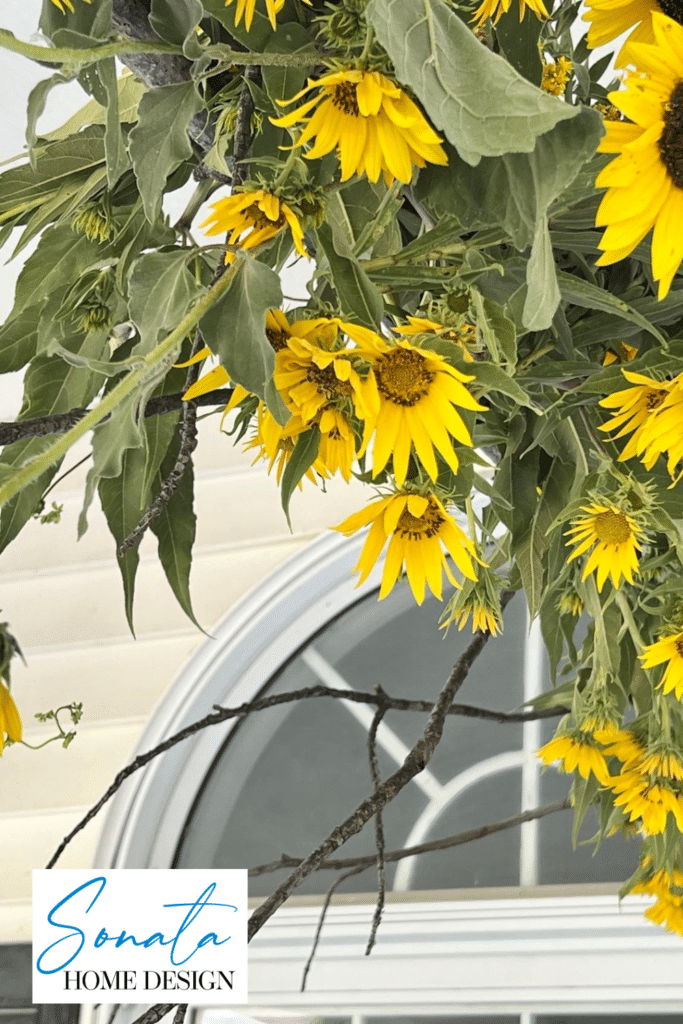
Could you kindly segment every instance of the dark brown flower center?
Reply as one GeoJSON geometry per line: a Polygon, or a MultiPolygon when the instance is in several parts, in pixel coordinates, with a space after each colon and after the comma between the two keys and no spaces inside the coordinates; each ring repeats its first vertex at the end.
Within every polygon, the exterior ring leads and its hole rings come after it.
{"type": "Polygon", "coordinates": [[[260,230],[267,227],[271,228],[275,231],[283,227],[287,221],[281,210],[277,220],[271,220],[263,210],[262,211],[256,202],[244,210],[244,218],[251,222],[256,230],[260,230]]]}
{"type": "Polygon", "coordinates": [[[675,641],[675,646],[676,652],[679,657],[683,658],[683,640],[680,639],[675,641]]]}
{"type": "Polygon", "coordinates": [[[427,361],[423,355],[411,349],[396,348],[381,356],[375,369],[378,389],[385,399],[404,406],[413,406],[429,393],[429,387],[435,375],[428,367],[427,361]]]}
{"type": "Polygon", "coordinates": [[[336,85],[332,99],[333,104],[339,108],[345,114],[357,117],[360,116],[356,93],[357,85],[351,82],[341,82],[336,85]]]}
{"type": "Polygon", "coordinates": [[[595,533],[599,540],[611,544],[619,544],[628,541],[633,535],[627,517],[622,513],[608,510],[597,515],[594,521],[594,527],[595,533]]]}
{"type": "Polygon", "coordinates": [[[282,331],[270,328],[266,328],[265,332],[269,342],[274,351],[279,351],[287,346],[287,337],[282,331]]]}
{"type": "Polygon", "coordinates": [[[665,390],[651,390],[646,397],[646,406],[648,411],[655,411],[663,403],[667,396],[668,392],[665,390]]]}
{"type": "MultiPolygon", "coordinates": [[[[672,182],[678,189],[683,189],[683,80],[677,83],[670,96],[664,111],[664,128],[658,142],[660,155],[672,182]]],[[[681,9],[681,3],[675,3],[676,8],[681,9]]],[[[680,15],[676,20],[681,21],[680,15]]]]}
{"type": "Polygon", "coordinates": [[[307,372],[306,380],[312,383],[316,386],[318,393],[324,395],[328,400],[332,401],[341,397],[351,395],[353,391],[352,385],[347,381],[339,380],[336,375],[333,363],[324,368],[317,367],[315,364],[311,364],[307,372]]]}
{"type": "Polygon", "coordinates": [[[683,24],[683,3],[679,0],[657,0],[657,5],[662,12],[668,17],[680,24],[683,24]]]}
{"type": "Polygon", "coordinates": [[[413,516],[406,507],[401,514],[396,530],[402,537],[414,540],[419,540],[425,537],[432,537],[437,536],[444,521],[444,517],[437,505],[430,500],[429,504],[420,518],[413,516]]]}

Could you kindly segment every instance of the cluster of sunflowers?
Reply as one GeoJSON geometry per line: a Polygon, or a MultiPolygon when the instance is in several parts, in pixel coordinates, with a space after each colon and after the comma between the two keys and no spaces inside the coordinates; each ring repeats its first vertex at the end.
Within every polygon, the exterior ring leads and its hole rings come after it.
{"type": "MultiPolygon", "coordinates": [[[[451,327],[416,317],[395,329],[399,337],[386,338],[362,326],[331,317],[291,320],[280,310],[270,310],[265,331],[275,352],[274,382],[291,415],[282,427],[260,400],[256,408],[256,432],[247,445],[276,469],[279,481],[300,436],[316,427],[317,449],[307,475],[315,483],[314,469],[323,479],[338,473],[348,482],[354,462],[372,450],[371,477],[377,478],[391,462],[394,484],[390,492],[335,528],[348,535],[372,523],[357,566],[361,582],[367,577],[389,539],[380,595],[384,599],[404,570],[417,603],[424,601],[426,585],[440,601],[442,594],[442,569],[455,587],[459,586],[449,567],[442,544],[466,579],[477,580],[473,562],[480,562],[475,545],[445,508],[449,496],[437,483],[440,474],[436,452],[454,474],[460,465],[453,441],[471,447],[473,438],[458,409],[476,412],[484,409],[465,386],[474,379],[454,368],[441,356],[408,340],[411,334],[462,334],[463,353],[472,325],[457,332],[451,327]]],[[[183,397],[188,400],[228,383],[228,373],[219,365],[194,384],[183,397]]],[[[234,391],[225,412],[255,400],[239,385],[234,391]]],[[[211,353],[205,347],[192,361],[204,360],[211,353]]]]}

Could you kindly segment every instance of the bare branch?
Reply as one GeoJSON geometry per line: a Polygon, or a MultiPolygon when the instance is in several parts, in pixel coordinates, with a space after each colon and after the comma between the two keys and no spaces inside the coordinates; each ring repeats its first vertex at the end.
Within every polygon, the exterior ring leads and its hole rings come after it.
{"type": "Polygon", "coordinates": [[[306,982],[308,974],[317,950],[321,933],[332,898],[337,888],[345,881],[349,878],[363,872],[367,868],[363,867],[356,867],[337,878],[328,889],[324,899],[310,953],[304,968],[300,990],[301,992],[305,991],[306,982]]]}
{"type": "MultiPolygon", "coordinates": [[[[375,943],[385,901],[386,887],[385,865],[384,854],[385,845],[382,813],[380,809],[375,816],[375,834],[377,853],[378,888],[376,905],[365,955],[369,955],[375,943]]],[[[368,753],[371,776],[375,793],[379,790],[381,783],[376,747],[376,737],[379,726],[387,710],[387,705],[383,704],[378,709],[374,716],[368,736],[368,753]]],[[[374,690],[380,697],[383,692],[379,683],[374,690]]]]}
{"type": "MultiPolygon", "coordinates": [[[[457,662],[434,704],[424,732],[406,756],[403,765],[382,784],[373,795],[367,798],[311,852],[291,874],[251,915],[248,925],[248,935],[249,941],[283,903],[297,886],[337,849],[353,836],[359,833],[370,819],[399,793],[429,762],[441,738],[448,710],[455,695],[467,676],[470,668],[487,643],[490,634],[478,632],[457,662]]],[[[512,591],[505,591],[500,599],[502,610],[514,595],[512,591]]]]}
{"type": "MultiPolygon", "coordinates": [[[[571,807],[569,800],[565,800],[526,811],[496,823],[486,825],[447,837],[401,849],[385,852],[384,857],[385,863],[392,863],[410,857],[452,848],[472,842],[497,832],[506,830],[571,807]]],[[[358,857],[323,861],[317,870],[346,870],[351,868],[366,869],[376,865],[378,861],[378,854],[370,854],[362,857],[358,857]]],[[[249,869],[249,877],[256,877],[286,868],[296,868],[303,862],[303,858],[298,858],[283,854],[279,860],[249,869]]]]}
{"type": "Polygon", "coordinates": [[[173,1010],[179,1004],[157,1004],[144,1011],[132,1024],[157,1024],[165,1016],[173,1010]]]}
{"type": "MultiPolygon", "coordinates": [[[[50,869],[54,866],[69,843],[99,812],[106,803],[113,797],[125,780],[148,764],[155,758],[201,730],[235,718],[240,718],[276,706],[304,699],[329,698],[376,705],[382,701],[387,701],[387,707],[393,710],[423,712],[431,710],[432,704],[427,701],[392,698],[385,694],[380,698],[374,693],[340,690],[319,685],[295,691],[259,698],[235,708],[221,708],[179,731],[148,751],[139,755],[118,773],[107,791],[62,841],[46,866],[50,869]]],[[[453,704],[448,710],[448,714],[461,715],[495,721],[501,723],[527,721],[561,716],[568,713],[569,708],[561,707],[528,712],[495,712],[466,705],[453,704]]]]}
{"type": "MultiPolygon", "coordinates": [[[[0,422],[0,445],[4,446],[31,437],[63,433],[75,426],[88,410],[84,408],[78,408],[65,413],[13,422],[0,422]]],[[[182,400],[182,392],[149,398],[143,414],[145,418],[156,415],[162,415],[182,409],[185,404],[182,400]]],[[[197,397],[194,401],[198,407],[218,406],[227,404],[232,394],[233,388],[222,388],[197,397]]]]}

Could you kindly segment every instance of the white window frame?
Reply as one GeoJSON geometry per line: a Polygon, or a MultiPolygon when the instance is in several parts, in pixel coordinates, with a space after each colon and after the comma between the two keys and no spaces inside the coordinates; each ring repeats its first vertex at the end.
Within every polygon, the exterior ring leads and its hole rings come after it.
{"type": "MultiPolygon", "coordinates": [[[[359,1014],[364,1012],[521,1013],[525,1021],[540,1012],[677,1012],[683,1003],[683,941],[650,924],[642,915],[647,902],[634,896],[620,902],[602,887],[552,887],[563,894],[517,897],[517,890],[505,890],[505,898],[489,899],[480,892],[426,894],[411,892],[390,894],[377,944],[370,958],[363,955],[373,908],[368,894],[331,907],[305,994],[299,993],[301,974],[318,920],[320,897],[295,897],[268,922],[250,946],[249,1013],[278,1009],[359,1014]]],[[[277,670],[331,620],[379,586],[381,564],[359,588],[350,574],[365,538],[346,539],[334,534],[320,538],[273,573],[236,607],[190,660],[158,706],[139,742],[138,752],[145,751],[213,710],[215,704],[234,706],[254,698],[277,670]]],[[[196,733],[127,781],[111,803],[96,858],[97,867],[172,867],[180,835],[206,775],[237,719],[196,733]]],[[[525,657],[525,697],[532,696],[539,684],[539,635],[534,633],[525,657]]],[[[537,775],[523,760],[523,797],[526,807],[538,802],[537,775]]],[[[525,856],[522,838],[522,884],[534,885],[534,858],[525,856]]],[[[537,723],[529,723],[524,745],[537,743],[537,723]]],[[[529,850],[534,832],[527,828],[529,850]]]]}

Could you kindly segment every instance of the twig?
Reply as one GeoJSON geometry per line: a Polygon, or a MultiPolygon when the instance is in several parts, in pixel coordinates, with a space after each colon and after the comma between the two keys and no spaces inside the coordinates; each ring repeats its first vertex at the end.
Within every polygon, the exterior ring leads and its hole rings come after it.
{"type": "Polygon", "coordinates": [[[244,162],[252,140],[251,121],[254,111],[254,103],[248,82],[258,83],[260,76],[260,69],[253,65],[249,65],[244,68],[243,79],[243,84],[238,105],[235,125],[233,149],[232,182],[233,188],[242,184],[246,176],[247,166],[244,162]]]}
{"type": "MultiPolygon", "coordinates": [[[[340,690],[319,685],[295,691],[259,698],[235,708],[221,708],[182,729],[153,748],[139,755],[117,774],[109,788],[99,800],[64,838],[46,866],[52,869],[70,841],[95,817],[106,803],[113,797],[125,780],[145,766],[155,758],[201,730],[235,718],[240,718],[279,705],[303,699],[329,698],[376,705],[381,701],[376,694],[340,690]]],[[[567,714],[569,710],[566,706],[538,711],[502,713],[465,705],[453,704],[446,713],[495,721],[500,723],[538,720],[567,714]]],[[[433,705],[427,701],[392,698],[384,694],[382,698],[390,709],[421,712],[429,711],[433,705]]]]}
{"type": "Polygon", "coordinates": [[[324,899],[310,953],[304,968],[300,990],[301,992],[305,991],[307,977],[318,947],[320,937],[332,897],[339,886],[350,877],[361,873],[368,868],[364,867],[356,867],[337,878],[328,889],[324,899]]]}
{"type": "MultiPolygon", "coordinates": [[[[382,784],[373,795],[364,799],[343,822],[336,826],[323,842],[310,853],[290,875],[252,914],[248,923],[248,940],[252,938],[287,899],[293,890],[340,846],[362,830],[366,823],[401,791],[429,762],[441,738],[448,710],[456,693],[466,678],[470,668],[487,643],[490,634],[478,633],[455,665],[447,681],[434,704],[424,732],[406,756],[403,765],[382,784]]],[[[514,594],[507,590],[501,597],[501,608],[505,607],[514,594]]]]}
{"type": "MultiPolygon", "coordinates": [[[[385,845],[382,814],[381,809],[375,816],[375,834],[377,853],[378,886],[377,899],[365,955],[370,955],[376,940],[377,931],[380,923],[385,901],[386,889],[385,863],[384,856],[385,845]]],[[[368,734],[368,754],[371,776],[375,793],[379,790],[381,783],[376,747],[376,737],[379,726],[387,710],[387,705],[383,704],[377,709],[368,734]]],[[[375,688],[376,693],[381,696],[383,692],[380,683],[375,688]]]]}
{"type": "MultiPolygon", "coordinates": [[[[139,544],[148,528],[163,512],[178,488],[197,445],[197,406],[194,400],[183,402],[180,429],[180,450],[170,474],[163,483],[160,491],[135,528],[123,541],[117,551],[118,558],[122,558],[128,550],[139,544]]],[[[196,382],[199,372],[199,363],[192,363],[188,369],[183,393],[196,382]]],[[[191,359],[203,347],[202,332],[197,327],[191,353],[191,359]]],[[[213,285],[221,274],[217,271],[214,275],[213,285]]]]}
{"type": "MultiPolygon", "coordinates": [[[[68,412],[16,422],[0,422],[0,446],[8,445],[31,437],[44,436],[63,433],[75,426],[86,414],[88,410],[83,407],[68,412]]],[[[143,414],[145,418],[156,415],[162,415],[182,409],[184,405],[182,398],[183,391],[172,394],[152,397],[148,400],[143,414]]],[[[197,397],[194,401],[198,407],[224,405],[229,401],[232,394],[233,388],[222,388],[197,397]]]]}
{"type": "Polygon", "coordinates": [[[179,1004],[156,1004],[145,1011],[137,1018],[133,1022],[133,1024],[157,1024],[165,1016],[179,1004]]]}
{"type": "Polygon", "coordinates": [[[181,1004],[177,1006],[176,1013],[174,1017],[173,1024],[184,1024],[186,1013],[188,1008],[188,1004],[181,1004]]]}
{"type": "MultiPolygon", "coordinates": [[[[527,822],[539,819],[570,807],[569,799],[522,812],[502,821],[472,829],[465,832],[424,843],[384,853],[385,863],[393,863],[406,858],[447,849],[466,844],[495,833],[516,827],[527,822]]],[[[322,861],[317,870],[343,870],[353,868],[370,868],[378,863],[377,853],[360,857],[322,861]]],[[[279,860],[249,869],[249,877],[256,877],[286,868],[296,868],[303,862],[303,858],[297,858],[283,854],[279,860]]]]}

